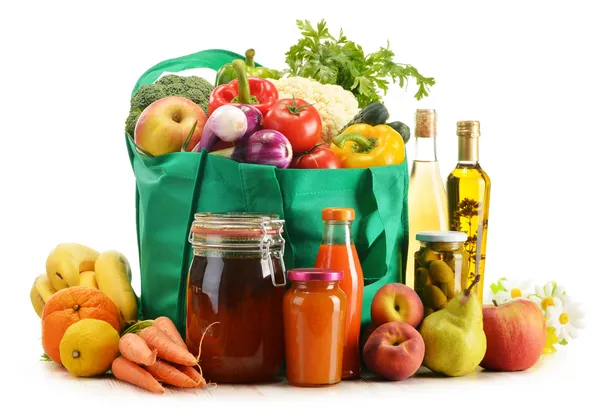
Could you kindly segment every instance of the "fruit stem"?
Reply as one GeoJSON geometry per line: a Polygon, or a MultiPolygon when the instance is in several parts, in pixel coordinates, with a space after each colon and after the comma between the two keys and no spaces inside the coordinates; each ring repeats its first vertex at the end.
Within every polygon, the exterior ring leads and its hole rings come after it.
{"type": "Polygon", "coordinates": [[[478,283],[480,279],[480,274],[476,275],[474,279],[467,289],[466,288],[465,295],[469,295],[470,293],[470,292],[474,286],[474,285],[478,283]]]}
{"type": "Polygon", "coordinates": [[[497,301],[495,300],[496,299],[492,300],[492,302],[497,308],[498,304],[497,301]]]}
{"type": "Polygon", "coordinates": [[[255,67],[255,61],[254,63],[255,54],[255,50],[253,49],[247,49],[245,53],[245,62],[246,66],[251,67],[255,67]]]}
{"type": "Polygon", "coordinates": [[[246,70],[246,65],[244,61],[240,59],[236,59],[232,61],[232,66],[235,70],[237,75],[238,83],[238,98],[237,102],[245,104],[254,104],[258,103],[257,98],[251,95],[251,90],[246,70]]]}

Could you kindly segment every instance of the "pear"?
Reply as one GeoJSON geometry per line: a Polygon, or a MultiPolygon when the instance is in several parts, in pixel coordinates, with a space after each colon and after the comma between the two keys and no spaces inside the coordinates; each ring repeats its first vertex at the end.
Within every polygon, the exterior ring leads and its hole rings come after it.
{"type": "Polygon", "coordinates": [[[487,345],[483,324],[482,308],[476,293],[472,292],[473,287],[479,282],[481,276],[477,275],[471,285],[447,303],[443,309],[431,314],[424,319],[419,330],[425,342],[425,353],[423,365],[435,373],[453,377],[466,375],[476,370],[484,357],[487,345]]]}

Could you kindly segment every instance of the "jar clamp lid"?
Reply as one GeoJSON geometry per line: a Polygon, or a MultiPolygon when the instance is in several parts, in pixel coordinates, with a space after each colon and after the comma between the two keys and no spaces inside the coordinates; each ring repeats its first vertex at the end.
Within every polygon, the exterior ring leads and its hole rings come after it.
{"type": "Polygon", "coordinates": [[[426,231],[417,233],[416,238],[417,241],[430,242],[445,242],[449,243],[456,242],[465,242],[468,237],[466,233],[457,231],[426,231]]]}
{"type": "Polygon", "coordinates": [[[282,235],[285,221],[275,214],[265,213],[196,213],[191,227],[188,239],[195,250],[217,250],[233,252],[260,252],[262,260],[267,260],[274,287],[286,286],[286,271],[284,261],[285,240],[282,235]],[[272,256],[276,258],[283,273],[283,283],[278,283],[276,279],[272,256]]]}

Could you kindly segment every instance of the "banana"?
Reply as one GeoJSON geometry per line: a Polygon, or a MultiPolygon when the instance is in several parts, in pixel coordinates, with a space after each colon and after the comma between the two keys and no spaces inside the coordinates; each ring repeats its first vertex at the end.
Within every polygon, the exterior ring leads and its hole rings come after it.
{"type": "Polygon", "coordinates": [[[41,318],[43,313],[43,309],[45,305],[45,303],[42,299],[37,290],[34,283],[30,291],[30,299],[34,309],[40,318],[41,318]]]}
{"type": "Polygon", "coordinates": [[[85,286],[92,287],[97,289],[98,287],[96,280],[95,273],[94,271],[85,271],[80,274],[80,281],[79,286],[85,286]]]}
{"type": "Polygon", "coordinates": [[[34,285],[37,291],[44,303],[46,303],[53,294],[56,293],[56,290],[51,283],[47,275],[48,274],[42,274],[35,278],[34,285]]]}
{"type": "Polygon", "coordinates": [[[36,311],[40,317],[42,317],[43,309],[44,305],[49,299],[56,291],[50,282],[50,281],[46,274],[42,274],[35,278],[32,288],[30,292],[30,298],[33,306],[36,311]]]}
{"type": "Polygon", "coordinates": [[[55,247],[49,255],[46,261],[46,272],[55,290],[60,290],[69,287],[78,286],[80,282],[80,273],[86,271],[93,271],[95,263],[100,254],[95,250],[83,245],[74,243],[62,243],[55,247]]]}
{"type": "Polygon", "coordinates": [[[138,317],[138,307],[136,295],[131,285],[131,269],[128,260],[124,255],[117,251],[107,251],[101,253],[95,263],[96,281],[100,290],[113,300],[120,312],[122,321],[122,325],[132,321],[137,321],[138,317]]]}

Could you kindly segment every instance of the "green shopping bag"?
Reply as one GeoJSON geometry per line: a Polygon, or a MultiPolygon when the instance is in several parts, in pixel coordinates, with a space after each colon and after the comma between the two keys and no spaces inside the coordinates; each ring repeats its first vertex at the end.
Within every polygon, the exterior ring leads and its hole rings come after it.
{"type": "MultiPolygon", "coordinates": [[[[374,294],[384,284],[404,281],[408,246],[407,190],[409,178],[407,164],[361,169],[321,169],[311,170],[279,169],[269,166],[238,163],[206,152],[194,153],[181,152],[149,157],[138,152],[130,136],[126,134],[126,142],[132,167],[136,180],[136,221],[141,281],[140,318],[154,318],[164,315],[172,319],[183,336],[185,330],[186,286],[188,270],[193,254],[187,238],[195,212],[266,212],[279,214],[285,221],[284,234],[286,245],[284,260],[288,269],[313,266],[321,240],[323,228],[321,209],[328,207],[349,207],[354,209],[356,218],[352,229],[365,280],[362,320],[363,324],[370,321],[370,307],[374,294]]],[[[136,84],[132,94],[142,85],[154,83],[164,72],[175,72],[195,68],[219,69],[222,65],[242,56],[227,50],[206,50],[159,63],[143,74],[136,84]]]]}

